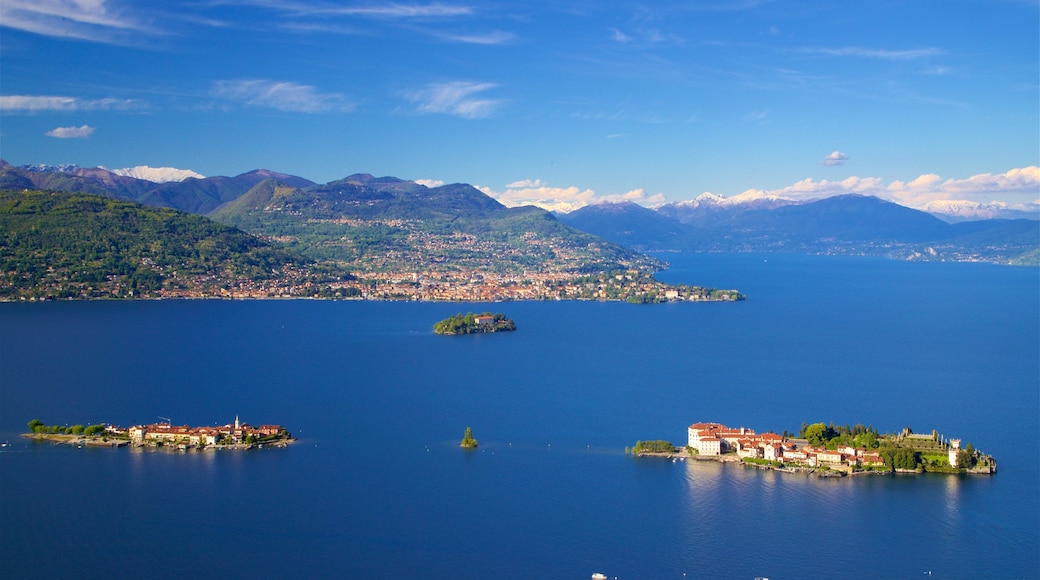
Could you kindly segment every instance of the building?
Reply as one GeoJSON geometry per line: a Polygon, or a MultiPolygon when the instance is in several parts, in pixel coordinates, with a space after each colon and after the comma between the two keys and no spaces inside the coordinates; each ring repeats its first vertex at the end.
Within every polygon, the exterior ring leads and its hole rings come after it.
{"type": "Polygon", "coordinates": [[[950,445],[948,451],[948,456],[949,464],[954,468],[958,467],[958,452],[959,454],[961,439],[952,439],[949,441],[950,445]]]}

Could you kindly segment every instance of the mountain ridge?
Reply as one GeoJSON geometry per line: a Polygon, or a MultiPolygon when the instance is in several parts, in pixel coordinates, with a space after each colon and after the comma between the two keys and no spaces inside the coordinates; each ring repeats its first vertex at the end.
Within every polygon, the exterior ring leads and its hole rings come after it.
{"type": "Polygon", "coordinates": [[[773,207],[715,203],[715,199],[707,198],[704,203],[675,203],[652,210],[631,204],[604,204],[588,206],[559,216],[561,220],[578,228],[643,251],[788,252],[881,255],[899,259],[926,260],[979,261],[1020,265],[1037,265],[1036,249],[1040,240],[1040,222],[1033,220],[985,220],[950,223],[930,214],[871,196],[845,194],[799,203],[785,203],[773,207]]]}

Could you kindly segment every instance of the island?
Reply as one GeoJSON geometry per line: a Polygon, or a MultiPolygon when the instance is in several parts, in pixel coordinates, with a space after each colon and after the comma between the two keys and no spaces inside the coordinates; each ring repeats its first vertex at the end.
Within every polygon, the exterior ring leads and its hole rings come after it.
{"type": "Polygon", "coordinates": [[[464,437],[460,443],[460,447],[468,449],[476,448],[478,444],[477,440],[473,438],[472,433],[471,427],[467,427],[464,433],[464,437]]]}
{"type": "Polygon", "coordinates": [[[464,316],[460,313],[438,322],[434,326],[434,333],[441,335],[456,335],[500,332],[517,330],[514,322],[503,314],[497,313],[484,312],[479,314],[468,313],[464,316]]]}
{"type": "Polygon", "coordinates": [[[832,423],[802,424],[797,436],[787,433],[759,433],[744,427],[732,428],[722,424],[697,422],[689,426],[687,445],[681,449],[664,440],[640,441],[626,452],[638,456],[669,456],[673,461],[690,459],[740,463],[747,466],[793,473],[807,473],[822,477],[840,477],[848,475],[901,473],[995,474],[997,469],[996,459],[975,448],[970,442],[962,446],[962,439],[946,437],[934,430],[929,433],[915,433],[908,427],[895,434],[880,434],[872,426],[837,426],[832,423]]]}
{"type": "Polygon", "coordinates": [[[284,447],[296,441],[283,426],[266,424],[255,427],[240,421],[236,415],[235,421],[222,426],[204,427],[174,426],[169,421],[145,425],[141,424],[126,428],[104,423],[86,426],[79,424],[70,426],[56,425],[47,425],[35,418],[27,424],[31,432],[23,434],[25,438],[79,446],[129,447],[161,447],[180,450],[235,449],[247,449],[268,447],[284,447]]]}

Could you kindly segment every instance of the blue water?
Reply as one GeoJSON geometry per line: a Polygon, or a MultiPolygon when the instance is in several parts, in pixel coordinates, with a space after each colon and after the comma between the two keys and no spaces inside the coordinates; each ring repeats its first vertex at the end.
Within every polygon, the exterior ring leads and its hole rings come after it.
{"type": "Polygon", "coordinates": [[[286,301],[187,301],[0,304],[0,438],[12,443],[0,452],[0,568],[5,579],[53,576],[447,578],[587,578],[596,570],[618,578],[885,577],[1040,577],[1040,277],[1037,270],[970,264],[914,264],[873,259],[767,255],[665,255],[673,265],[661,279],[741,289],[750,299],[734,304],[508,303],[494,306],[517,320],[518,332],[491,336],[437,337],[431,324],[455,312],[486,309],[484,305],[286,301]],[[687,424],[703,420],[780,431],[816,421],[872,424],[884,432],[910,427],[963,438],[999,459],[1000,472],[993,477],[903,476],[830,481],[720,465],[630,458],[623,451],[637,439],[685,440],[687,424]],[[288,449],[183,454],[122,449],[83,449],[26,442],[16,437],[30,418],[51,422],[134,424],[166,417],[187,424],[227,423],[237,414],[246,422],[283,424],[301,439],[288,449]],[[471,453],[456,447],[468,425],[481,445],[471,453]]]}

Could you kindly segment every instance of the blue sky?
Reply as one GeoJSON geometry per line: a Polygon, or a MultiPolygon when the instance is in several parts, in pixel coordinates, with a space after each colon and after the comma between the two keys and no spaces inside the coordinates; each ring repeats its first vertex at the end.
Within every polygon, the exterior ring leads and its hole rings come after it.
{"type": "Polygon", "coordinates": [[[359,172],[418,180],[471,183],[512,205],[538,200],[546,207],[574,207],[601,200],[628,199],[649,205],[695,198],[699,194],[817,196],[849,192],[873,194],[916,206],[946,198],[1033,208],[1040,194],[1040,20],[1037,1],[981,0],[834,2],[830,1],[703,0],[645,2],[424,2],[253,0],[132,1],[128,0],[2,0],[0,12],[0,156],[13,164],[62,163],[107,167],[172,166],[210,175],[233,175],[261,167],[325,182],[359,172]]]}

